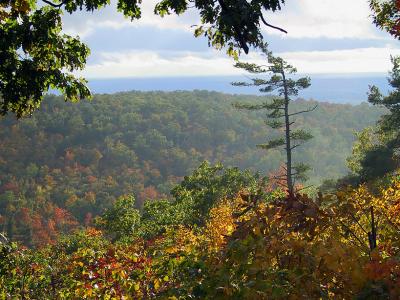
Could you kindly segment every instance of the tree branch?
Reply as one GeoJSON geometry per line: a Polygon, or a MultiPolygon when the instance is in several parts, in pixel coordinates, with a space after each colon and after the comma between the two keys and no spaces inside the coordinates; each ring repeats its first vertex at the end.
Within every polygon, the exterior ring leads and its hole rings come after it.
{"type": "Polygon", "coordinates": [[[277,176],[273,176],[274,179],[279,179],[286,178],[286,175],[281,175],[277,176]]]}
{"type": "Polygon", "coordinates": [[[312,108],[305,110],[290,114],[288,115],[291,116],[292,116],[304,113],[310,112],[315,110],[318,106],[318,104],[316,105],[312,108]]]}
{"type": "Polygon", "coordinates": [[[360,244],[361,247],[366,247],[364,248],[368,249],[367,253],[370,253],[368,246],[365,246],[365,245],[355,233],[346,225],[341,221],[339,219],[340,224],[357,240],[360,244]]]}
{"type": "Polygon", "coordinates": [[[65,0],[58,4],[56,4],[50,1],[46,0],[41,0],[45,3],[55,8],[60,8],[64,5],[66,4],[67,0],[65,0]]]}
{"type": "Polygon", "coordinates": [[[313,187],[315,185],[308,185],[308,186],[298,189],[296,189],[296,192],[299,192],[306,189],[313,187]]]}
{"type": "Polygon", "coordinates": [[[362,230],[367,236],[368,234],[368,233],[364,228],[359,222],[355,216],[350,212],[350,215],[352,218],[362,230]]]}
{"type": "Polygon", "coordinates": [[[266,21],[261,13],[261,17],[260,15],[262,21],[265,25],[269,27],[280,31],[287,34],[288,32],[285,30],[279,27],[272,25],[267,22],[266,21]]]}

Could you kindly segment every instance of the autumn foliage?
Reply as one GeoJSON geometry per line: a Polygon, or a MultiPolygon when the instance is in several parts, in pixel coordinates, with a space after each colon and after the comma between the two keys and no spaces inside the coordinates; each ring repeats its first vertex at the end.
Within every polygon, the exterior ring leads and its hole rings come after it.
{"type": "MultiPolygon", "coordinates": [[[[202,226],[172,224],[155,237],[145,238],[140,235],[140,225],[126,237],[112,243],[97,229],[91,228],[60,239],[56,244],[34,251],[3,243],[1,253],[0,274],[0,296],[7,299],[11,295],[28,299],[48,298],[59,299],[147,299],[151,298],[168,299],[383,299],[398,299],[400,295],[400,181],[394,178],[390,184],[374,195],[366,186],[338,191],[334,194],[320,195],[314,199],[298,194],[291,198],[268,198],[252,195],[248,189],[242,189],[233,197],[219,199],[210,209],[202,226]],[[376,226],[376,248],[370,242],[372,218],[371,213],[372,208],[374,213],[373,220],[376,226]]],[[[68,216],[60,209],[54,212],[64,223],[54,223],[54,228],[68,225],[68,216]]]]}

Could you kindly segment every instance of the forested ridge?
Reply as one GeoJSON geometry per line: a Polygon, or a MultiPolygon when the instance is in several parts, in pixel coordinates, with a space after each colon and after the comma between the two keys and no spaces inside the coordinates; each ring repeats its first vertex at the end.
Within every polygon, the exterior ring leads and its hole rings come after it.
{"type": "MultiPolygon", "coordinates": [[[[79,225],[90,225],[93,218],[112,205],[120,195],[133,195],[136,199],[136,207],[142,208],[144,200],[170,198],[170,189],[193,171],[204,160],[214,163],[221,162],[226,166],[238,166],[241,170],[248,169],[266,175],[277,170],[284,160],[280,150],[263,151],[254,147],[271,134],[263,122],[265,113],[237,111],[231,104],[240,101],[257,104],[262,98],[254,96],[238,96],[202,91],[189,92],[136,92],[96,95],[91,102],[84,101],[74,104],[64,102],[61,97],[47,96],[41,109],[31,117],[16,121],[13,117],[3,118],[0,123],[0,217],[2,229],[11,238],[32,246],[52,242],[60,232],[67,232],[79,225]]],[[[325,103],[318,103],[318,107],[313,113],[300,118],[295,126],[310,128],[315,137],[297,155],[298,159],[309,163],[313,168],[310,181],[317,187],[324,179],[342,177],[347,171],[345,159],[350,154],[355,132],[373,124],[384,111],[366,104],[354,106],[325,103]]],[[[296,100],[293,104],[293,109],[300,110],[315,104],[315,101],[296,100]]]]}

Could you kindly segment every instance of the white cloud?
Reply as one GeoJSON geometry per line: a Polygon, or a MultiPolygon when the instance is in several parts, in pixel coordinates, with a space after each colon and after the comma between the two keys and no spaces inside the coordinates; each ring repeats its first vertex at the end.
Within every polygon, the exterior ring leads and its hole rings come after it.
{"type": "Polygon", "coordinates": [[[335,73],[339,74],[348,73],[385,73],[391,68],[390,55],[400,55],[400,49],[396,49],[387,47],[385,48],[366,48],[345,50],[323,51],[299,52],[291,52],[281,53],[280,55],[297,67],[298,70],[302,73],[335,73]]]}
{"type": "MultiPolygon", "coordinates": [[[[379,38],[375,28],[370,17],[371,13],[367,0],[303,0],[301,1],[288,1],[280,12],[272,13],[268,12],[265,17],[273,24],[285,28],[288,32],[288,37],[294,37],[298,38],[305,37],[316,38],[320,37],[337,38],[353,38],[358,39],[379,38]]],[[[265,32],[279,34],[272,29],[269,29],[265,32]]]]}
{"type": "MultiPolygon", "coordinates": [[[[202,54],[195,52],[180,52],[171,54],[159,53],[152,51],[129,51],[122,53],[101,53],[100,63],[89,65],[82,74],[89,78],[147,77],[197,76],[208,76],[239,75],[245,73],[233,67],[234,61],[222,53],[212,51],[202,54]]],[[[385,73],[391,68],[390,55],[400,55],[400,49],[382,48],[363,48],[359,49],[326,51],[298,52],[277,53],[298,68],[299,73],[311,74],[328,74],[332,73],[341,74],[364,73],[385,73]]],[[[243,60],[260,64],[265,64],[264,58],[255,53],[243,58],[243,60]]]]}
{"type": "MultiPolygon", "coordinates": [[[[351,40],[374,39],[378,42],[382,42],[382,48],[366,48],[328,51],[294,52],[286,52],[279,54],[295,65],[301,73],[349,73],[386,72],[390,67],[389,54],[400,54],[400,50],[384,45],[385,41],[372,23],[367,0],[303,0],[301,1],[287,1],[281,12],[272,13],[268,12],[265,17],[270,23],[287,29],[289,33],[281,43],[281,47],[286,43],[296,43],[289,38],[312,38],[317,43],[322,43],[321,38],[329,38],[329,48],[334,49],[336,39],[346,38],[351,40]]],[[[174,40],[174,50],[177,42],[182,50],[173,57],[163,50],[140,50],[132,48],[118,51],[118,39],[105,41],[103,43],[116,43],[116,53],[109,53],[101,52],[101,48],[94,51],[93,55],[97,57],[97,64],[89,64],[84,72],[85,76],[95,78],[118,77],[185,76],[233,75],[240,72],[232,67],[233,61],[222,52],[210,50],[205,54],[198,52],[184,52],[188,49],[198,49],[193,45],[194,38],[174,40]]],[[[114,28],[116,37],[120,28],[130,27],[134,30],[142,25],[147,28],[170,29],[185,31],[193,30],[190,26],[198,23],[199,19],[195,10],[180,16],[173,15],[162,18],[153,14],[154,7],[159,0],[145,0],[142,5],[142,19],[130,21],[124,18],[121,13],[117,12],[115,0],[111,0],[111,6],[93,13],[80,12],[72,15],[66,15],[64,19],[66,31],[86,37],[95,32],[95,38],[101,38],[101,31],[105,28],[114,28]]],[[[251,61],[260,62],[260,57],[253,52],[248,56],[242,58],[251,61]]],[[[264,28],[268,34],[278,34],[276,30],[264,28]]],[[[140,47],[150,47],[143,41],[140,47]]],[[[169,35],[169,31],[159,33],[169,35]]],[[[357,47],[355,43],[348,48],[357,47]]],[[[148,37],[153,39],[158,37],[148,37]]]]}
{"type": "Polygon", "coordinates": [[[160,77],[183,76],[198,76],[221,75],[228,75],[239,72],[232,66],[234,61],[223,55],[208,53],[202,55],[198,53],[182,53],[166,56],[153,51],[131,51],[122,53],[101,53],[101,63],[88,65],[83,73],[83,75],[89,78],[136,77],[160,77]]]}

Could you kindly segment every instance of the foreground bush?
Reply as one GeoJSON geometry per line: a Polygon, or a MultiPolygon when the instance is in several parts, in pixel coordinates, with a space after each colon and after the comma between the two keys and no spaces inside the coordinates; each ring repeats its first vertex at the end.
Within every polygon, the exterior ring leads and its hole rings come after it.
{"type": "MultiPolygon", "coordinates": [[[[315,201],[302,194],[292,198],[269,200],[241,191],[232,199],[221,199],[211,209],[203,225],[170,225],[157,237],[145,238],[133,233],[129,238],[111,243],[97,229],[88,229],[63,238],[58,243],[34,251],[3,242],[0,254],[0,298],[43,299],[217,299],[399,299],[400,292],[400,182],[396,180],[377,195],[371,194],[365,186],[341,191],[331,195],[319,196],[315,201]]],[[[146,218],[146,228],[151,225],[146,218]]]]}

